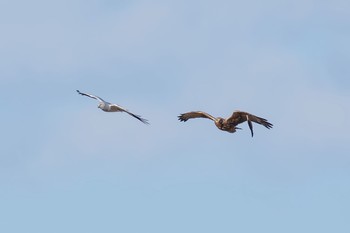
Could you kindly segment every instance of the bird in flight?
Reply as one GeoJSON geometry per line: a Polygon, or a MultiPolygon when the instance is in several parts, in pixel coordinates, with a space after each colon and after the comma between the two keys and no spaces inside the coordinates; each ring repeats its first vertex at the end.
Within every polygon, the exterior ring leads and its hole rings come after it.
{"type": "Polygon", "coordinates": [[[132,113],[120,106],[119,105],[110,103],[105,101],[101,98],[100,97],[85,93],[83,93],[78,90],[76,90],[79,94],[85,96],[98,100],[99,102],[98,108],[106,112],[125,112],[137,119],[146,124],[149,124],[148,120],[143,118],[140,116],[132,113]]]}
{"type": "Polygon", "coordinates": [[[233,112],[233,113],[230,117],[226,119],[219,117],[214,117],[209,114],[205,112],[199,111],[192,111],[194,112],[190,112],[184,113],[178,116],[178,118],[181,122],[185,122],[190,119],[195,118],[207,118],[213,120],[216,126],[221,130],[226,131],[230,133],[234,133],[238,129],[242,129],[236,126],[246,121],[247,121],[251,132],[251,136],[253,137],[253,126],[252,122],[254,122],[262,125],[269,129],[272,128],[273,124],[269,123],[266,119],[259,117],[256,116],[246,112],[238,111],[233,112]]]}

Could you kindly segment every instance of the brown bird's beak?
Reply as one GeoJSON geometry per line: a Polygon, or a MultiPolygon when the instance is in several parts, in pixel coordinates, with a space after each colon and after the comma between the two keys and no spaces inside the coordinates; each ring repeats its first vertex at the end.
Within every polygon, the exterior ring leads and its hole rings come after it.
{"type": "Polygon", "coordinates": [[[237,129],[242,130],[242,128],[236,127],[234,128],[237,129]]]}

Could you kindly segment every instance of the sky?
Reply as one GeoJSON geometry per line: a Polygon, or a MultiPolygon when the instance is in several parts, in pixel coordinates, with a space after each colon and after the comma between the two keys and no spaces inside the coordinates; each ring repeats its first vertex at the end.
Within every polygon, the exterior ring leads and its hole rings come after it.
{"type": "Polygon", "coordinates": [[[230,1],[138,0],[122,1],[100,0],[31,0],[0,0],[0,103],[1,107],[0,156],[0,231],[9,233],[74,232],[153,232],[218,232],[267,233],[350,232],[350,135],[350,107],[350,30],[350,1],[340,0],[230,1]],[[191,120],[185,123],[177,121],[178,114],[194,110],[206,111],[214,116],[228,117],[236,110],[246,111],[269,120],[275,126],[270,130],[255,124],[253,139],[246,123],[239,126],[244,129],[233,134],[218,130],[211,121],[204,119],[191,120]],[[124,113],[106,113],[97,108],[97,101],[76,94],[76,89],[99,96],[110,102],[116,103],[149,120],[150,125],[145,125],[124,113]]]}

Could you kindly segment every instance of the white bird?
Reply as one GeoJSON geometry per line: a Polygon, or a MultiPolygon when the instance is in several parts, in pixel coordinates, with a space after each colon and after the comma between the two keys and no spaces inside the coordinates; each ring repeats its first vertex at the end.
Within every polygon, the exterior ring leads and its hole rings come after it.
{"type": "Polygon", "coordinates": [[[149,124],[148,120],[143,118],[140,116],[132,113],[120,106],[119,105],[110,103],[105,101],[101,98],[100,97],[85,93],[83,93],[78,90],[76,90],[79,94],[85,96],[98,100],[99,102],[98,108],[106,112],[125,112],[134,117],[142,122],[146,124],[149,124]]]}

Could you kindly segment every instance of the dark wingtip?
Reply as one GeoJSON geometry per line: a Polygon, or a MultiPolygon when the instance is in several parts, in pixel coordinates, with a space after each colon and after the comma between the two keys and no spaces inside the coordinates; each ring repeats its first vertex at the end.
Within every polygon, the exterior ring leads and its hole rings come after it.
{"type": "Polygon", "coordinates": [[[137,118],[138,120],[147,125],[149,125],[150,124],[148,120],[143,118],[137,118]]]}
{"type": "Polygon", "coordinates": [[[184,117],[184,114],[180,114],[178,117],[178,120],[181,122],[186,122],[187,120],[188,119],[184,119],[183,115],[184,117]]]}
{"type": "Polygon", "coordinates": [[[273,128],[273,124],[272,124],[267,121],[265,123],[265,127],[269,129],[273,128]]]}
{"type": "Polygon", "coordinates": [[[273,123],[272,125],[270,122],[267,122],[269,121],[263,118],[261,118],[261,119],[263,123],[262,123],[266,128],[270,129],[273,127],[273,123]]]}
{"type": "Polygon", "coordinates": [[[150,124],[147,119],[143,118],[139,115],[134,114],[130,112],[126,111],[128,114],[140,121],[145,124],[150,124]]]}
{"type": "Polygon", "coordinates": [[[149,125],[150,124],[148,120],[146,119],[141,118],[143,119],[140,121],[147,125],[149,125]]]}
{"type": "Polygon", "coordinates": [[[142,116],[137,115],[133,115],[133,116],[143,123],[147,125],[149,125],[150,124],[148,120],[144,118],[140,117],[142,116]]]}

